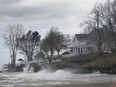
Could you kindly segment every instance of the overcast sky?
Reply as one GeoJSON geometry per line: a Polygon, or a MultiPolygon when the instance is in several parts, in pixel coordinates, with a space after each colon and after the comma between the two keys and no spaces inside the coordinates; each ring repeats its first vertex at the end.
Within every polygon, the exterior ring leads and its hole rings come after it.
{"type": "MultiPolygon", "coordinates": [[[[84,18],[85,20],[85,18],[92,8],[95,3],[99,2],[103,3],[107,0],[0,0],[0,32],[1,32],[10,24],[16,24],[18,23],[23,24],[25,29],[28,30],[36,30],[41,34],[42,38],[50,28],[50,27],[54,26],[59,28],[60,31],[67,34],[74,35],[74,34],[82,32],[83,29],[80,27],[80,23],[81,23],[84,18]]],[[[8,62],[9,60],[8,50],[3,45],[3,41],[4,40],[0,39],[0,65],[8,62]]]]}

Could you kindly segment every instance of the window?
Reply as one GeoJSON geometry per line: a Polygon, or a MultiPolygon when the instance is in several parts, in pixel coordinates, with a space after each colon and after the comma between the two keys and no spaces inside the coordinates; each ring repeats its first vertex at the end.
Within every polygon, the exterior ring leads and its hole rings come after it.
{"type": "Polygon", "coordinates": [[[71,53],[74,53],[74,48],[71,48],[71,53]]]}
{"type": "Polygon", "coordinates": [[[78,53],[78,48],[76,48],[76,53],[78,53]]]}
{"type": "Polygon", "coordinates": [[[78,52],[80,55],[81,51],[80,53],[80,48],[78,48],[78,52]]]}
{"type": "Polygon", "coordinates": [[[81,49],[81,54],[83,51],[81,47],[81,49]]]}

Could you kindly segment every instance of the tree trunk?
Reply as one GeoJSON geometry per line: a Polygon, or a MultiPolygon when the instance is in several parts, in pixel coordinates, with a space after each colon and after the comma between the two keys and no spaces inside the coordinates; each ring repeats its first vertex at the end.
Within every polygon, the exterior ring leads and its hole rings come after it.
{"type": "Polygon", "coordinates": [[[49,59],[49,64],[53,63],[52,62],[52,59],[50,57],[49,59]]]}
{"type": "Polygon", "coordinates": [[[50,56],[49,60],[50,65],[52,63],[53,55],[53,51],[51,51],[51,58],[50,56]]]}
{"type": "Polygon", "coordinates": [[[16,59],[12,58],[11,65],[11,69],[9,70],[14,71],[15,71],[15,60],[16,59]]]}
{"type": "Polygon", "coordinates": [[[60,53],[58,50],[58,55],[59,57],[59,53],[60,53]]]}
{"type": "Polygon", "coordinates": [[[102,44],[100,43],[98,43],[98,54],[101,54],[102,52],[102,44]]]}
{"type": "Polygon", "coordinates": [[[11,71],[15,71],[16,61],[16,55],[17,54],[13,53],[12,57],[11,60],[12,58],[11,63],[11,71]]]}
{"type": "MultiPolygon", "coordinates": [[[[116,39],[114,39],[114,44],[116,48],[116,39]]],[[[114,38],[116,38],[115,36],[114,38]]]]}
{"type": "Polygon", "coordinates": [[[34,60],[31,58],[33,57],[28,56],[27,59],[28,63],[27,63],[26,67],[26,71],[30,71],[31,67],[31,64],[28,62],[34,60]]]}
{"type": "Polygon", "coordinates": [[[32,61],[32,57],[28,57],[28,61],[32,61]]]}

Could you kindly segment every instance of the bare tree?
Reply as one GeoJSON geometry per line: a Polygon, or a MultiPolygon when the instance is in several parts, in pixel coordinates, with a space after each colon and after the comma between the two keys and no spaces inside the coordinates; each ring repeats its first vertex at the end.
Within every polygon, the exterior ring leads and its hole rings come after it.
{"type": "Polygon", "coordinates": [[[103,10],[103,6],[101,3],[99,4],[94,5],[94,7],[89,15],[89,18],[86,22],[85,20],[84,26],[85,26],[87,30],[89,30],[88,34],[89,32],[90,36],[89,34],[89,40],[93,42],[94,42],[97,47],[98,53],[101,53],[102,51],[103,37],[104,33],[103,35],[103,27],[102,29],[103,25],[102,16],[101,15],[103,10]]]}
{"type": "Polygon", "coordinates": [[[56,35],[57,40],[55,48],[56,52],[57,50],[58,56],[59,54],[62,49],[66,49],[69,41],[70,41],[70,36],[69,35],[65,35],[60,32],[57,32],[57,37],[56,35]]]}
{"type": "Polygon", "coordinates": [[[33,32],[30,30],[27,32],[28,33],[21,36],[21,37],[17,39],[18,41],[18,46],[19,50],[20,50],[26,55],[27,59],[27,61],[32,61],[33,59],[32,60],[33,57],[35,48],[39,45],[40,40],[40,36],[41,37],[37,31],[33,32]]]}
{"type": "Polygon", "coordinates": [[[4,38],[5,44],[9,49],[10,53],[11,60],[11,64],[13,69],[15,68],[16,57],[18,48],[17,38],[18,38],[22,35],[24,30],[23,29],[23,25],[19,24],[15,25],[9,25],[5,31],[4,33],[3,31],[2,37],[4,38]]]}
{"type": "Polygon", "coordinates": [[[114,0],[112,3],[110,0],[106,0],[108,1],[104,4],[104,9],[102,13],[102,17],[103,21],[107,26],[108,32],[111,32],[109,33],[110,41],[111,39],[114,43],[116,47],[116,33],[115,35],[116,29],[116,0],[114,0]]]}
{"type": "Polygon", "coordinates": [[[106,3],[102,4],[98,3],[100,4],[95,5],[93,9],[92,10],[91,14],[89,16],[89,20],[88,20],[83,24],[88,26],[86,26],[86,32],[89,28],[90,32],[89,30],[90,33],[93,29],[96,30],[94,35],[96,36],[96,39],[93,39],[97,41],[97,43],[96,43],[98,47],[98,49],[99,53],[102,45],[102,44],[106,44],[107,46],[111,44],[111,42],[114,46],[115,48],[116,46],[116,0],[112,1],[111,0],[107,0],[106,3]],[[105,25],[105,29],[104,27],[105,25]],[[102,30],[102,34],[101,32],[102,30]],[[107,40],[106,38],[107,36],[107,40]]]}
{"type": "Polygon", "coordinates": [[[46,36],[43,40],[40,49],[41,47],[42,52],[43,51],[48,55],[49,52],[51,56],[49,57],[48,58],[49,63],[52,63],[53,57],[54,52],[57,51],[59,56],[59,51],[60,53],[61,49],[66,48],[67,44],[67,42],[71,41],[70,40],[70,36],[69,35],[65,35],[58,31],[57,28],[53,27],[52,27],[49,32],[48,32],[46,36]]]}
{"type": "Polygon", "coordinates": [[[41,40],[40,47],[41,52],[42,50],[48,57],[49,49],[47,45],[47,40],[46,39],[48,38],[43,38],[45,39],[41,40]]]}
{"type": "Polygon", "coordinates": [[[57,40],[56,36],[57,38],[57,28],[54,27],[53,26],[47,34],[45,38],[45,39],[47,43],[46,45],[49,50],[51,56],[49,57],[48,58],[49,63],[52,63],[53,58],[53,54],[54,54],[57,40]]]}

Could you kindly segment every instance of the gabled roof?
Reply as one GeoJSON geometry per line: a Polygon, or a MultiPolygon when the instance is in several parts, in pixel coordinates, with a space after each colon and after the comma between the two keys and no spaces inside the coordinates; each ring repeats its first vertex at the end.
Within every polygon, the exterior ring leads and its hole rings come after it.
{"type": "Polygon", "coordinates": [[[25,61],[21,58],[19,59],[17,60],[19,61],[25,61]]]}
{"type": "Polygon", "coordinates": [[[34,56],[34,57],[39,58],[40,57],[44,57],[46,55],[41,51],[34,56]]]}
{"type": "Polygon", "coordinates": [[[77,39],[78,40],[82,40],[80,41],[84,40],[87,40],[89,35],[87,34],[75,34],[74,40],[77,39]]]}

